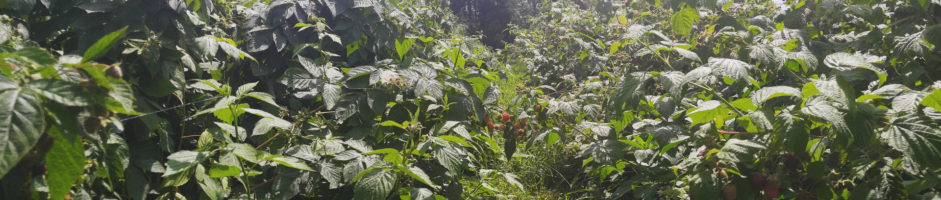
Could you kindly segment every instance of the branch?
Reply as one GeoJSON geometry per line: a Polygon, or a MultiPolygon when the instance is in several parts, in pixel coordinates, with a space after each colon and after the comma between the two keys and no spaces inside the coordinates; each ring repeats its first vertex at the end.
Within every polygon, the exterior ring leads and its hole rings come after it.
{"type": "Polygon", "coordinates": [[[273,177],[264,181],[264,182],[256,184],[251,187],[252,190],[256,190],[261,187],[273,181],[278,178],[278,176],[274,176],[276,177],[273,177]]]}
{"type": "MultiPolygon", "coordinates": [[[[257,146],[256,145],[256,149],[259,149],[270,143],[271,141],[281,135],[282,131],[278,131],[275,135],[265,141],[257,146]]],[[[293,131],[297,124],[292,124],[292,127],[290,131],[293,132],[293,131]]]]}
{"type": "Polygon", "coordinates": [[[201,135],[202,134],[199,134],[195,135],[190,135],[182,136],[181,139],[196,137],[200,137],[201,135]]]}

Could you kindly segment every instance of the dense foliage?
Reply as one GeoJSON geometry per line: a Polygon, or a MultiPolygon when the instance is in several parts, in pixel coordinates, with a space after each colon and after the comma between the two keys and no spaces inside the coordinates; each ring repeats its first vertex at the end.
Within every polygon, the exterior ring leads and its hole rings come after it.
{"type": "Polygon", "coordinates": [[[532,199],[768,199],[941,199],[941,86],[941,58],[941,1],[931,0],[787,0],[782,6],[769,1],[691,0],[505,0],[0,0],[0,195],[4,199],[532,199]]]}

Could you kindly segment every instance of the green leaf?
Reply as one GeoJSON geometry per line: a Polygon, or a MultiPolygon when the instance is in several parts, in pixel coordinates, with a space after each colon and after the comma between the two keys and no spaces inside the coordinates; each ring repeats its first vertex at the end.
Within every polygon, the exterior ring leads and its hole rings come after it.
{"type": "Polygon", "coordinates": [[[261,101],[269,104],[273,106],[278,106],[273,96],[267,93],[261,92],[250,92],[244,95],[250,97],[257,99],[261,101]]]}
{"type": "Polygon", "coordinates": [[[398,170],[404,172],[414,179],[434,188],[435,188],[439,187],[433,183],[428,175],[420,168],[413,166],[406,168],[404,166],[400,166],[398,170]]]}
{"type": "Polygon", "coordinates": [[[395,71],[387,69],[379,69],[370,74],[369,85],[374,85],[378,83],[382,83],[387,84],[394,83],[394,81],[400,77],[398,73],[395,71]]]}
{"type": "Polygon", "coordinates": [[[396,174],[389,170],[379,169],[381,170],[375,170],[365,175],[357,181],[354,187],[354,199],[359,200],[370,200],[385,199],[392,191],[395,183],[397,179],[396,174]]]}
{"type": "Polygon", "coordinates": [[[249,108],[248,104],[243,103],[241,104],[237,104],[237,105],[219,109],[214,111],[213,114],[219,119],[225,122],[226,123],[231,123],[240,116],[245,113],[245,108],[249,108]]]}
{"type": "Polygon", "coordinates": [[[150,176],[144,173],[141,169],[131,166],[125,171],[125,175],[127,181],[128,193],[130,199],[137,200],[142,200],[147,199],[148,192],[149,192],[152,186],[151,181],[146,178],[150,176]]]}
{"type": "Polygon", "coordinates": [[[863,69],[869,70],[877,74],[879,78],[879,85],[885,82],[887,77],[887,73],[882,69],[877,67],[862,57],[844,52],[838,52],[828,55],[824,60],[825,65],[829,67],[838,71],[847,71],[858,68],[863,69]]]}
{"type": "Polygon", "coordinates": [[[687,7],[673,14],[670,19],[671,26],[673,33],[678,34],[684,36],[689,36],[692,30],[693,25],[698,22],[700,17],[699,13],[695,8],[687,7]]]}
{"type": "Polygon", "coordinates": [[[356,150],[350,149],[336,154],[334,159],[340,161],[347,161],[359,158],[363,157],[361,156],[363,155],[356,150]]]}
{"type": "Polygon", "coordinates": [[[930,107],[936,110],[937,111],[941,111],[941,89],[938,89],[933,91],[930,95],[926,96],[920,103],[925,106],[930,107]]]}
{"type": "Polygon", "coordinates": [[[689,196],[692,199],[721,199],[719,190],[720,188],[720,184],[717,177],[717,173],[699,172],[699,173],[690,175],[689,182],[689,196]]]}
{"type": "Polygon", "coordinates": [[[676,47],[674,48],[673,48],[677,53],[687,59],[698,62],[702,62],[700,57],[694,52],[689,50],[676,47]]]}
{"type": "Polygon", "coordinates": [[[439,138],[452,142],[459,144],[465,147],[471,147],[470,143],[467,142],[459,137],[448,135],[441,135],[443,136],[438,136],[439,138]]]}
{"type": "Polygon", "coordinates": [[[794,116],[789,113],[782,113],[773,124],[774,137],[782,138],[785,148],[791,152],[797,154],[805,152],[805,149],[809,141],[809,127],[805,120],[799,118],[794,116]]]}
{"type": "Polygon", "coordinates": [[[839,91],[844,99],[840,102],[847,106],[848,110],[851,112],[856,112],[856,105],[855,100],[857,96],[855,89],[846,80],[839,76],[837,76],[835,81],[839,91]]]}
{"type": "Polygon", "coordinates": [[[234,125],[218,122],[214,122],[214,124],[229,135],[236,137],[238,141],[244,141],[247,137],[248,133],[243,127],[239,126],[232,126],[234,125]]]}
{"type": "Polygon", "coordinates": [[[237,88],[236,92],[236,96],[241,97],[252,91],[254,88],[258,83],[259,82],[250,82],[252,83],[247,83],[242,85],[237,88]]]}
{"type": "Polygon", "coordinates": [[[864,94],[859,96],[856,100],[856,102],[865,102],[871,100],[881,99],[885,99],[885,97],[873,94],[864,94]]]}
{"type": "Polygon", "coordinates": [[[110,79],[109,77],[109,81],[112,88],[108,93],[109,98],[106,101],[105,106],[110,110],[114,112],[119,113],[133,115],[138,115],[143,114],[134,110],[134,95],[130,85],[124,81],[119,79],[110,79]]]}
{"type": "Polygon", "coordinates": [[[372,151],[365,153],[366,155],[381,154],[399,154],[399,152],[397,149],[391,148],[383,148],[385,149],[380,149],[372,151]]]}
{"type": "Polygon", "coordinates": [[[820,98],[820,96],[815,96],[807,100],[805,107],[801,108],[801,112],[824,120],[830,124],[831,128],[835,129],[839,133],[850,133],[850,129],[843,116],[844,113],[836,108],[832,103],[828,101],[824,98],[820,98]]]}
{"type": "Polygon", "coordinates": [[[261,110],[250,108],[244,107],[246,108],[241,108],[242,111],[247,112],[252,114],[263,118],[274,119],[280,119],[279,117],[275,116],[274,115],[262,110],[261,110]]]}
{"type": "MultiPolygon", "coordinates": [[[[216,107],[214,107],[208,108],[204,110],[200,110],[200,111],[193,114],[188,118],[186,119],[187,121],[195,118],[204,114],[211,113],[212,113],[221,109],[229,109],[225,106],[219,107],[218,103],[218,101],[216,107]]],[[[232,96],[228,96],[223,98],[219,101],[220,102],[227,99],[229,97],[231,97],[232,96]]],[[[233,99],[235,98],[233,97],[232,97],[233,99]]]]}
{"type": "Polygon", "coordinates": [[[888,129],[882,133],[881,138],[893,148],[900,151],[908,157],[912,158],[914,161],[923,166],[932,169],[936,169],[941,166],[941,149],[941,130],[938,125],[927,119],[914,113],[901,113],[901,114],[890,118],[888,129]]]}
{"type": "Polygon", "coordinates": [[[548,132],[546,136],[546,145],[553,145],[557,143],[561,138],[558,133],[554,132],[548,132]]]}
{"type": "Polygon", "coordinates": [[[730,102],[730,104],[735,108],[744,111],[749,112],[758,109],[758,107],[752,101],[752,99],[747,98],[743,98],[730,102]]]}
{"type": "Polygon", "coordinates": [[[343,174],[345,182],[354,182],[357,180],[361,179],[364,175],[368,174],[373,171],[380,168],[370,168],[364,170],[363,163],[358,160],[346,163],[343,168],[343,174]]]}
{"type": "Polygon", "coordinates": [[[364,153],[368,155],[371,154],[386,154],[383,158],[384,161],[390,162],[397,165],[403,163],[402,158],[399,151],[395,149],[389,148],[385,148],[383,149],[375,150],[370,152],[364,153]]]}
{"type": "Polygon", "coordinates": [[[782,46],[780,47],[784,50],[787,51],[791,51],[798,48],[800,44],[800,40],[796,39],[790,39],[789,41],[782,46]]]}
{"type": "Polygon", "coordinates": [[[91,98],[87,92],[77,84],[61,80],[53,79],[43,79],[28,82],[26,87],[46,98],[67,106],[86,106],[91,102],[91,98]]]}
{"type": "Polygon", "coordinates": [[[125,31],[127,30],[128,26],[126,26],[105,36],[101,38],[86,50],[82,58],[82,63],[94,60],[101,57],[106,53],[113,47],[121,41],[126,35],[125,31]]]}
{"type": "Polygon", "coordinates": [[[52,146],[46,155],[47,177],[47,183],[49,187],[50,199],[63,199],[70,191],[72,186],[76,183],[83,173],[85,168],[85,160],[84,149],[81,136],[76,132],[62,132],[58,126],[53,126],[49,129],[49,133],[54,139],[52,146]]]}
{"type": "MultiPolygon", "coordinates": [[[[641,75],[637,76],[633,75],[625,75],[620,80],[611,95],[611,101],[609,101],[608,107],[613,110],[620,111],[625,107],[629,108],[638,104],[645,94],[643,87],[643,82],[647,80],[651,76],[641,75]]],[[[553,103],[550,103],[550,109],[555,110],[553,103]]],[[[552,114],[552,111],[548,112],[552,114]]]]}
{"type": "Polygon", "coordinates": [[[231,57],[235,58],[236,60],[240,60],[245,58],[246,56],[250,57],[250,59],[254,60],[254,58],[251,58],[251,56],[239,49],[235,46],[225,41],[218,41],[218,46],[227,54],[231,57]]]}
{"type": "Polygon", "coordinates": [[[361,66],[359,66],[352,68],[350,68],[346,73],[346,75],[351,79],[356,78],[361,76],[372,75],[370,74],[377,70],[377,68],[373,66],[365,65],[361,66]]]}
{"type": "Polygon", "coordinates": [[[734,164],[742,161],[741,158],[751,156],[756,150],[765,149],[763,145],[747,140],[732,138],[734,139],[729,139],[716,155],[722,163],[734,164]]]}
{"type": "MultiPolygon", "coordinates": [[[[841,84],[836,80],[817,80],[813,82],[813,88],[804,88],[810,90],[816,90],[820,94],[824,96],[828,97],[835,101],[839,103],[848,104],[855,101],[855,91],[849,86],[845,84],[841,84]]],[[[806,91],[812,93],[814,91],[806,91]]]]}
{"type": "Polygon", "coordinates": [[[444,94],[443,95],[444,86],[437,80],[432,77],[430,78],[425,77],[418,79],[414,92],[418,95],[422,95],[426,94],[426,93],[434,98],[439,99],[443,98],[444,94]]]}
{"type": "Polygon", "coordinates": [[[255,126],[252,132],[252,136],[263,135],[265,134],[273,128],[286,129],[290,129],[293,125],[291,123],[285,120],[278,118],[262,118],[256,122],[255,126]]]}
{"type": "Polygon", "coordinates": [[[31,148],[35,145],[42,133],[45,126],[45,120],[42,109],[39,104],[39,99],[33,94],[25,91],[14,82],[5,76],[0,76],[0,176],[4,175],[16,165],[22,157],[29,152],[31,148]]]}
{"type": "Polygon", "coordinates": [[[326,6],[331,13],[332,13],[333,17],[335,17],[341,14],[342,14],[349,9],[352,5],[350,1],[325,1],[326,6]]]}
{"type": "Polygon", "coordinates": [[[401,60],[402,60],[406,54],[411,48],[414,42],[414,38],[410,38],[403,41],[397,40],[395,42],[395,48],[400,61],[401,60]]]}
{"type": "Polygon", "coordinates": [[[724,105],[720,102],[715,100],[709,100],[701,103],[695,110],[689,111],[687,115],[692,121],[691,125],[695,125],[703,123],[710,122],[722,116],[727,114],[730,110],[724,105]]]}
{"type": "Polygon", "coordinates": [[[687,138],[683,138],[685,139],[681,139],[674,141],[671,142],[666,145],[663,146],[659,151],[659,153],[664,154],[668,152],[672,149],[681,144],[686,143],[686,141],[689,139],[687,138]]]}
{"type": "Polygon", "coordinates": [[[404,124],[389,120],[388,120],[380,123],[380,126],[391,127],[397,127],[402,129],[403,130],[407,130],[407,121],[404,122],[404,124]]]}
{"type": "Polygon", "coordinates": [[[465,164],[465,159],[463,159],[467,156],[454,147],[447,147],[438,149],[433,152],[433,157],[443,166],[453,173],[457,174],[464,168],[465,164]]]}
{"type": "Polygon", "coordinates": [[[441,82],[436,79],[438,75],[436,70],[430,67],[426,66],[417,66],[402,72],[403,79],[411,83],[415,83],[413,90],[414,90],[415,94],[419,96],[427,94],[437,99],[443,98],[443,91],[444,87],[441,82]]]}
{"type": "Polygon", "coordinates": [[[409,199],[412,200],[435,200],[435,197],[434,193],[430,190],[426,188],[412,188],[409,193],[409,199]]]}
{"type": "Polygon", "coordinates": [[[802,87],[801,92],[803,98],[808,98],[814,95],[817,95],[821,93],[816,87],[816,86],[815,82],[808,82],[802,87]]]}
{"type": "Polygon", "coordinates": [[[244,160],[248,161],[252,163],[259,163],[259,152],[253,147],[247,144],[241,143],[230,143],[226,148],[230,150],[234,154],[238,157],[244,160]]]}
{"type": "Polygon", "coordinates": [[[308,166],[303,160],[297,158],[286,156],[273,156],[270,160],[278,163],[285,166],[301,170],[309,171],[313,171],[313,169],[308,166]]]}
{"type": "Polygon", "coordinates": [[[818,62],[817,58],[812,52],[808,51],[801,51],[797,52],[788,52],[786,56],[787,59],[791,60],[796,61],[799,65],[804,67],[804,71],[809,71],[814,70],[817,68],[818,62]]]}
{"type": "Polygon", "coordinates": [[[224,199],[226,195],[223,190],[225,190],[219,180],[211,177],[207,173],[205,167],[202,165],[197,165],[195,172],[195,177],[199,186],[203,193],[207,196],[212,200],[217,200],[224,199]]]}
{"type": "Polygon", "coordinates": [[[209,153],[200,151],[196,151],[182,150],[183,151],[176,152],[167,157],[166,170],[162,176],[165,177],[178,174],[187,170],[206,160],[209,156],[209,153]]]}
{"type": "MultiPolygon", "coordinates": [[[[936,24],[934,25],[928,26],[921,34],[926,41],[931,44],[936,46],[941,45],[941,24],[936,24]]],[[[936,1],[938,0],[932,0],[934,1],[932,2],[936,1]]]]}
{"type": "Polygon", "coordinates": [[[316,86],[320,82],[322,81],[319,76],[312,75],[311,73],[304,69],[294,67],[296,68],[290,68],[286,70],[279,80],[279,83],[283,84],[289,87],[296,89],[304,89],[316,86]]]}
{"type": "Polygon", "coordinates": [[[334,164],[330,162],[327,162],[320,164],[320,175],[329,182],[329,188],[332,189],[338,188],[344,184],[342,177],[342,169],[334,164]]]}
{"type": "Polygon", "coordinates": [[[683,86],[688,83],[705,82],[704,78],[709,76],[714,72],[713,68],[704,66],[695,68],[688,72],[684,75],[680,75],[683,77],[677,77],[677,81],[670,89],[672,93],[678,94],[682,93],[683,86]]]}
{"type": "Polygon", "coordinates": [[[16,54],[20,56],[24,57],[37,64],[43,66],[49,66],[57,64],[58,60],[54,56],[44,49],[37,47],[26,47],[17,51],[16,54]]]}
{"type": "Polygon", "coordinates": [[[765,65],[776,66],[780,66],[777,64],[783,64],[784,58],[786,54],[782,49],[773,47],[770,45],[753,45],[748,47],[749,51],[750,49],[749,56],[751,58],[759,61],[765,65]]]}
{"type": "Polygon", "coordinates": [[[210,177],[215,178],[238,176],[242,173],[239,167],[219,164],[213,164],[211,168],[209,169],[209,173],[210,177]]]}

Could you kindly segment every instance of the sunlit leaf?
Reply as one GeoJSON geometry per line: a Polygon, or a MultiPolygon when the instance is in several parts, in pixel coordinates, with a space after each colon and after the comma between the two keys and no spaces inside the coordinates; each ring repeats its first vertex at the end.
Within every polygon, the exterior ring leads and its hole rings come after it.
{"type": "Polygon", "coordinates": [[[45,125],[42,108],[37,96],[16,85],[17,84],[5,76],[0,76],[0,175],[4,175],[16,165],[19,161],[36,143],[43,132],[45,125]]]}
{"type": "Polygon", "coordinates": [[[269,159],[276,162],[282,165],[293,168],[308,171],[313,171],[313,169],[308,166],[303,160],[297,158],[285,156],[276,156],[272,158],[269,159]]]}
{"type": "Polygon", "coordinates": [[[881,138],[891,147],[902,152],[923,166],[934,168],[941,167],[941,160],[937,159],[941,154],[941,130],[938,125],[914,113],[904,113],[890,118],[890,124],[888,129],[882,133],[881,138]]]}
{"type": "Polygon", "coordinates": [[[707,66],[713,69],[713,73],[719,75],[739,80],[745,80],[750,78],[749,71],[754,68],[754,66],[739,60],[726,58],[717,58],[713,57],[708,59],[707,66]]]}
{"type": "Polygon", "coordinates": [[[49,187],[51,199],[62,199],[68,194],[72,187],[82,175],[84,171],[86,158],[84,154],[84,147],[82,144],[82,139],[78,132],[68,132],[62,131],[57,127],[49,129],[49,133],[56,139],[46,156],[46,163],[48,175],[47,180],[49,187]]]}
{"type": "Polygon", "coordinates": [[[670,19],[670,22],[673,33],[685,36],[689,36],[692,30],[693,25],[699,21],[699,12],[695,9],[691,7],[687,7],[673,14],[670,19]]]}
{"type": "Polygon", "coordinates": [[[801,91],[796,88],[791,87],[787,86],[773,86],[769,87],[765,87],[751,94],[751,97],[755,105],[759,106],[768,100],[777,97],[788,96],[801,97],[801,91]]]}
{"type": "Polygon", "coordinates": [[[392,191],[397,179],[396,174],[389,170],[376,170],[365,175],[360,179],[356,183],[353,190],[353,199],[362,200],[385,199],[392,191]]]}

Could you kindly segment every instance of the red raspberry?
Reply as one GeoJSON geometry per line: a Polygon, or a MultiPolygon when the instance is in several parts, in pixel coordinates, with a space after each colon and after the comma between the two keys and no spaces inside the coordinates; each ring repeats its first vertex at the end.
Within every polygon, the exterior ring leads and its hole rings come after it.
{"type": "Polygon", "coordinates": [[[768,175],[763,173],[759,174],[756,174],[752,176],[751,180],[754,186],[765,186],[768,182],[768,175]]]}
{"type": "Polygon", "coordinates": [[[776,198],[779,194],[779,189],[770,185],[767,186],[763,188],[764,194],[767,197],[772,198],[776,198]]]}

